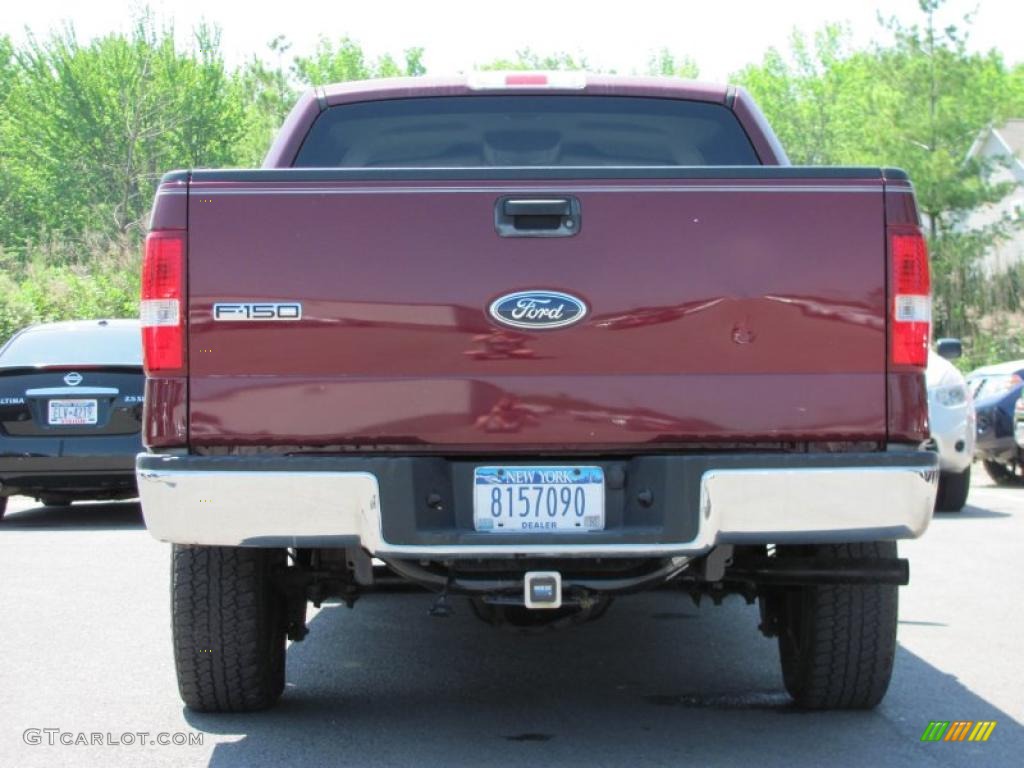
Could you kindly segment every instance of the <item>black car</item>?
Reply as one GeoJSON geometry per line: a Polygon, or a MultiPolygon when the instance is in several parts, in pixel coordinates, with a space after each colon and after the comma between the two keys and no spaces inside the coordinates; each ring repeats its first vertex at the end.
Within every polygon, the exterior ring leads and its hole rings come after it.
{"type": "Polygon", "coordinates": [[[140,327],[136,320],[92,320],[35,325],[18,332],[0,348],[0,518],[6,509],[8,495],[30,495],[45,504],[65,504],[74,500],[128,498],[137,496],[133,458],[142,450],[140,432],[144,388],[140,327]]]}

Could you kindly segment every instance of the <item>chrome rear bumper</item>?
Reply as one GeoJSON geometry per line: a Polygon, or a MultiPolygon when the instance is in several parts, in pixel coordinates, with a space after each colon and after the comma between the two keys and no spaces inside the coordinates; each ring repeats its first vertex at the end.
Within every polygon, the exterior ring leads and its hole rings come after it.
{"type": "MultiPolygon", "coordinates": [[[[718,544],[853,542],[917,537],[925,531],[932,517],[938,474],[934,453],[916,452],[893,456],[882,466],[803,466],[798,454],[794,466],[708,468],[699,473],[699,489],[673,514],[698,516],[688,540],[638,540],[607,531],[589,543],[578,535],[548,534],[542,539],[511,542],[507,534],[460,534],[459,544],[450,536],[423,534],[416,543],[387,541],[382,518],[399,510],[381,508],[381,475],[386,483],[397,483],[391,472],[334,470],[329,456],[321,462],[297,461],[292,471],[287,457],[276,457],[272,463],[255,462],[251,457],[218,458],[140,455],[137,460],[137,477],[146,525],[156,539],[183,544],[279,547],[360,547],[377,556],[418,558],[682,556],[703,554],[718,544]]],[[[340,459],[339,466],[353,466],[350,460],[340,459]]],[[[399,498],[398,489],[392,489],[391,498],[399,498]]]]}

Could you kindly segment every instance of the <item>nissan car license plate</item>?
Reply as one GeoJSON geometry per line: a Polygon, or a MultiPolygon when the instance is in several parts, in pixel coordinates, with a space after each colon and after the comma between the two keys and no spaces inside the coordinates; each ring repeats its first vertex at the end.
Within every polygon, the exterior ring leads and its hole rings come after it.
{"type": "Polygon", "coordinates": [[[98,409],[96,399],[56,399],[49,401],[48,410],[48,424],[53,425],[96,425],[98,409]]]}
{"type": "Polygon", "coordinates": [[[603,469],[595,466],[491,466],[476,468],[474,472],[474,528],[482,532],[535,533],[581,532],[603,530],[605,522],[603,469]]]}

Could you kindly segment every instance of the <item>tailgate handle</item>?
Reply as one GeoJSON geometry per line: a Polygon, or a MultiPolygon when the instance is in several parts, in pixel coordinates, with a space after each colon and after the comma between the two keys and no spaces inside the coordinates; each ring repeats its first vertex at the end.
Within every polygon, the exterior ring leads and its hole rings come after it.
{"type": "Polygon", "coordinates": [[[579,200],[574,197],[549,197],[539,198],[499,197],[495,205],[495,227],[498,234],[503,237],[560,237],[573,236],[580,230],[581,208],[579,200]]]}
{"type": "Polygon", "coordinates": [[[507,216],[521,216],[525,215],[546,216],[565,216],[571,212],[571,200],[563,198],[564,199],[504,199],[504,211],[507,216]]]}

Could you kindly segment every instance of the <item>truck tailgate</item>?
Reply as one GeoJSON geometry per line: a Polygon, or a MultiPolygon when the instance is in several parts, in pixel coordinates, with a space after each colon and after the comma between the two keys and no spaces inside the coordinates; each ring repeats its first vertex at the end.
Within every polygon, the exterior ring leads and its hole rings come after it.
{"type": "Polygon", "coordinates": [[[550,180],[368,180],[270,171],[196,175],[188,188],[188,276],[189,440],[194,446],[271,444],[345,449],[425,445],[480,452],[517,449],[614,450],[654,442],[883,440],[886,432],[886,279],[884,183],[881,177],[785,177],[550,180]],[[571,238],[499,237],[495,229],[495,201],[510,194],[522,197],[572,196],[581,204],[581,227],[571,238]],[[583,299],[589,310],[583,322],[541,332],[501,327],[487,314],[490,303],[503,294],[530,289],[559,290],[583,299]],[[298,302],[302,320],[218,322],[211,313],[215,302],[298,302]]]}

